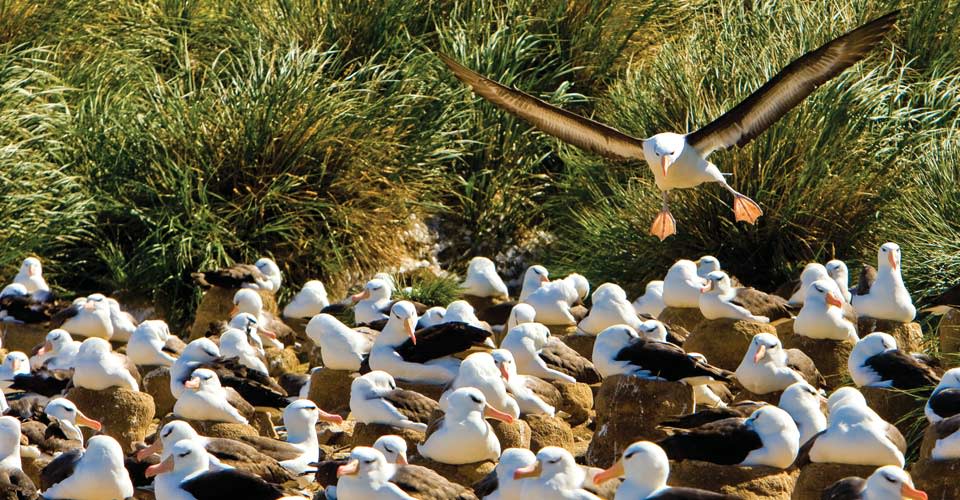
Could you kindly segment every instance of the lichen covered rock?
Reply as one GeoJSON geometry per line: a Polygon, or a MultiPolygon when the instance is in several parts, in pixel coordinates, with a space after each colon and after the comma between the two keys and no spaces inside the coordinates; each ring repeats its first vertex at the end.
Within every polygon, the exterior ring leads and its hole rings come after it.
{"type": "Polygon", "coordinates": [[[666,307],[658,317],[658,320],[672,326],[679,326],[691,332],[700,322],[706,320],[698,308],[684,308],[666,307]]]}
{"type": "Polygon", "coordinates": [[[888,422],[896,425],[900,432],[906,436],[910,434],[912,419],[903,419],[904,416],[920,409],[925,405],[925,400],[897,390],[873,387],[861,387],[860,389],[869,407],[876,411],[879,416],[888,422]],[[901,419],[905,421],[898,423],[901,419]]]}
{"type": "Polygon", "coordinates": [[[555,446],[563,448],[574,454],[574,438],[572,430],[569,424],[562,419],[557,417],[551,417],[547,415],[529,415],[523,418],[531,429],[531,435],[529,448],[532,450],[538,450],[546,446],[555,446]]]}
{"type": "Polygon", "coordinates": [[[407,444],[408,451],[413,451],[417,449],[417,444],[423,442],[425,437],[425,433],[420,431],[398,428],[384,424],[366,424],[357,422],[354,426],[352,437],[352,446],[372,446],[374,442],[382,436],[387,435],[396,435],[402,437],[407,444]]]}
{"type": "Polygon", "coordinates": [[[354,378],[358,377],[359,373],[342,370],[324,368],[314,371],[311,375],[308,398],[327,412],[336,413],[344,417],[348,415],[350,410],[349,405],[350,386],[354,378]]]}
{"type": "Polygon", "coordinates": [[[777,334],[776,328],[769,324],[738,320],[726,319],[704,320],[690,330],[690,334],[684,344],[684,351],[689,352],[696,352],[705,356],[710,364],[734,372],[742,360],[754,336],[761,333],[777,334]]]}
{"type": "Polygon", "coordinates": [[[794,500],[819,500],[824,489],[828,488],[836,482],[847,477],[855,476],[865,478],[872,474],[877,467],[873,466],[824,463],[809,463],[801,469],[792,498],[794,500]]]}
{"type": "Polygon", "coordinates": [[[753,467],[721,465],[693,460],[683,461],[671,461],[669,484],[675,486],[696,488],[740,497],[745,500],[790,500],[799,473],[795,470],[785,470],[762,466],[753,467]]]}
{"type": "MultiPolygon", "coordinates": [[[[65,397],[76,404],[79,410],[90,418],[100,421],[103,427],[101,433],[112,437],[117,440],[123,450],[127,452],[133,449],[132,443],[144,440],[155,414],[155,405],[152,397],[148,393],[131,391],[125,388],[113,387],[98,391],[75,387],[69,391],[65,397]]],[[[84,434],[87,439],[93,435],[91,430],[84,428],[84,434]]]]}
{"type": "Polygon", "coordinates": [[[564,412],[570,416],[568,420],[571,426],[575,426],[587,421],[591,417],[594,406],[594,393],[590,385],[578,382],[574,383],[558,382],[551,384],[557,388],[560,398],[559,404],[548,400],[545,401],[554,406],[556,410],[564,412]]]}
{"type": "Polygon", "coordinates": [[[689,413],[693,408],[693,394],[691,386],[678,382],[653,381],[631,376],[614,375],[604,380],[596,400],[596,431],[588,449],[586,459],[588,465],[599,467],[609,467],[620,455],[625,448],[637,440],[648,440],[653,441],[665,437],[666,433],[656,427],[659,423],[674,416],[689,413]]]}
{"type": "MultiPolygon", "coordinates": [[[[195,314],[195,318],[190,330],[190,340],[203,337],[213,323],[230,319],[230,311],[234,308],[233,298],[237,290],[212,287],[205,291],[195,314]]],[[[263,301],[263,310],[277,316],[277,306],[276,299],[273,293],[261,290],[257,290],[263,301]]]]}
{"type": "Polygon", "coordinates": [[[861,317],[858,321],[857,329],[861,338],[873,332],[884,332],[889,334],[895,338],[899,349],[909,352],[922,351],[923,335],[922,330],[919,324],[914,322],[907,323],[885,320],[880,320],[868,317],[861,317]]]}
{"type": "Polygon", "coordinates": [[[799,349],[809,356],[826,381],[828,390],[832,390],[842,385],[843,381],[848,378],[847,361],[854,345],[849,341],[842,341],[826,339],[814,339],[792,333],[785,333],[778,327],[779,336],[784,349],[799,349]]]}
{"type": "Polygon", "coordinates": [[[176,401],[170,389],[170,370],[166,367],[159,367],[145,374],[143,378],[143,385],[142,390],[151,396],[154,400],[156,416],[164,416],[172,411],[176,401]]]}
{"type": "Polygon", "coordinates": [[[915,487],[925,492],[931,500],[937,500],[956,499],[960,498],[960,460],[939,461],[919,460],[911,466],[909,471],[914,481],[915,487]]]}

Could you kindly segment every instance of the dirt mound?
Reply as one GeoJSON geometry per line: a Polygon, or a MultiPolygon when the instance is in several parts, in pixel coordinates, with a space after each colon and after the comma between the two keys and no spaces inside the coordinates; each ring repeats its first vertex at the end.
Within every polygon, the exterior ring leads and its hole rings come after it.
{"type": "Polygon", "coordinates": [[[673,486],[692,487],[737,496],[745,500],[789,500],[796,484],[798,472],[762,466],[752,467],[720,465],[692,460],[671,461],[671,471],[668,483],[673,486]]]}
{"type": "Polygon", "coordinates": [[[776,328],[771,325],[749,321],[726,319],[717,320],[703,320],[690,330],[690,334],[684,344],[684,351],[700,353],[705,356],[710,364],[731,371],[736,371],[754,336],[761,333],[777,334],[776,328]]]}

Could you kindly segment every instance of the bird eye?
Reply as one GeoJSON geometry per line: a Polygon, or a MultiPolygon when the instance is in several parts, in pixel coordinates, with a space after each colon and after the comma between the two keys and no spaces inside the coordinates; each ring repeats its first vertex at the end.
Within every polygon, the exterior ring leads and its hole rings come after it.
{"type": "Polygon", "coordinates": [[[636,451],[628,453],[624,457],[625,459],[629,459],[637,453],[636,451]]]}
{"type": "Polygon", "coordinates": [[[470,396],[471,400],[475,402],[476,403],[480,404],[481,402],[481,400],[473,396],[470,396]]]}
{"type": "Polygon", "coordinates": [[[73,412],[76,411],[72,408],[67,407],[64,409],[68,412],[73,412]]]}
{"type": "Polygon", "coordinates": [[[191,451],[187,451],[182,454],[178,455],[180,458],[185,457],[191,454],[191,451]]]}
{"type": "Polygon", "coordinates": [[[387,446],[384,446],[384,450],[389,453],[393,453],[396,451],[387,446]]]}
{"type": "Polygon", "coordinates": [[[549,461],[550,464],[555,464],[559,462],[561,460],[559,458],[549,461]]]}
{"type": "Polygon", "coordinates": [[[162,435],[163,438],[168,437],[172,434],[173,428],[168,428],[162,435]]]}
{"type": "Polygon", "coordinates": [[[884,478],[888,481],[892,483],[895,483],[896,481],[895,479],[889,476],[885,475],[884,474],[884,478]]]}
{"type": "Polygon", "coordinates": [[[371,460],[366,460],[365,463],[368,464],[372,464],[376,461],[373,459],[369,459],[371,460]]]}

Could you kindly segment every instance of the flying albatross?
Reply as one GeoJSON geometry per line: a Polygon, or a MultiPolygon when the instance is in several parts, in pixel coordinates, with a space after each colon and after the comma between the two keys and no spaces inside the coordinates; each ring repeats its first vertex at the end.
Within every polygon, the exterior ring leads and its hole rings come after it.
{"type": "Polygon", "coordinates": [[[528,122],[540,130],[573,145],[611,159],[620,160],[642,159],[646,160],[662,193],[662,209],[653,221],[650,232],[662,240],[676,232],[676,223],[668,207],[670,189],[692,188],[705,182],[718,182],[734,196],[733,208],[736,220],[753,224],[763,214],[758,204],[729,186],[717,166],[706,159],[714,151],[747,144],[799,103],[821,85],[857,62],[879,43],[898,18],[899,11],[895,11],[874,20],[837,38],[792,62],[763,86],[721,117],[690,134],[660,133],[646,139],[634,138],[605,125],[554,106],[514,88],[510,88],[476,73],[443,54],[437,54],[460,80],[471,87],[474,92],[504,110],[528,122]]]}

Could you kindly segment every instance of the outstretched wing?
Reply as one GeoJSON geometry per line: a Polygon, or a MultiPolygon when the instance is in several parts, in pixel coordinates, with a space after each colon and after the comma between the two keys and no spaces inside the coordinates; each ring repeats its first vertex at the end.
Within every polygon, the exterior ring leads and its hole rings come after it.
{"type": "Polygon", "coordinates": [[[458,79],[472,88],[475,93],[500,108],[526,121],[541,131],[556,137],[570,144],[611,159],[622,160],[643,158],[643,144],[642,140],[631,137],[603,124],[564,110],[516,89],[510,88],[487,78],[467,68],[444,54],[437,54],[440,58],[453,72],[458,79]]]}
{"type": "Polygon", "coordinates": [[[743,146],[765,130],[824,83],[854,64],[861,59],[882,40],[884,35],[894,25],[900,11],[894,11],[853,30],[810,52],[789,64],[768,82],[735,107],[709,124],[687,136],[687,142],[696,148],[705,157],[717,149],[725,149],[734,145],[743,146]]]}

